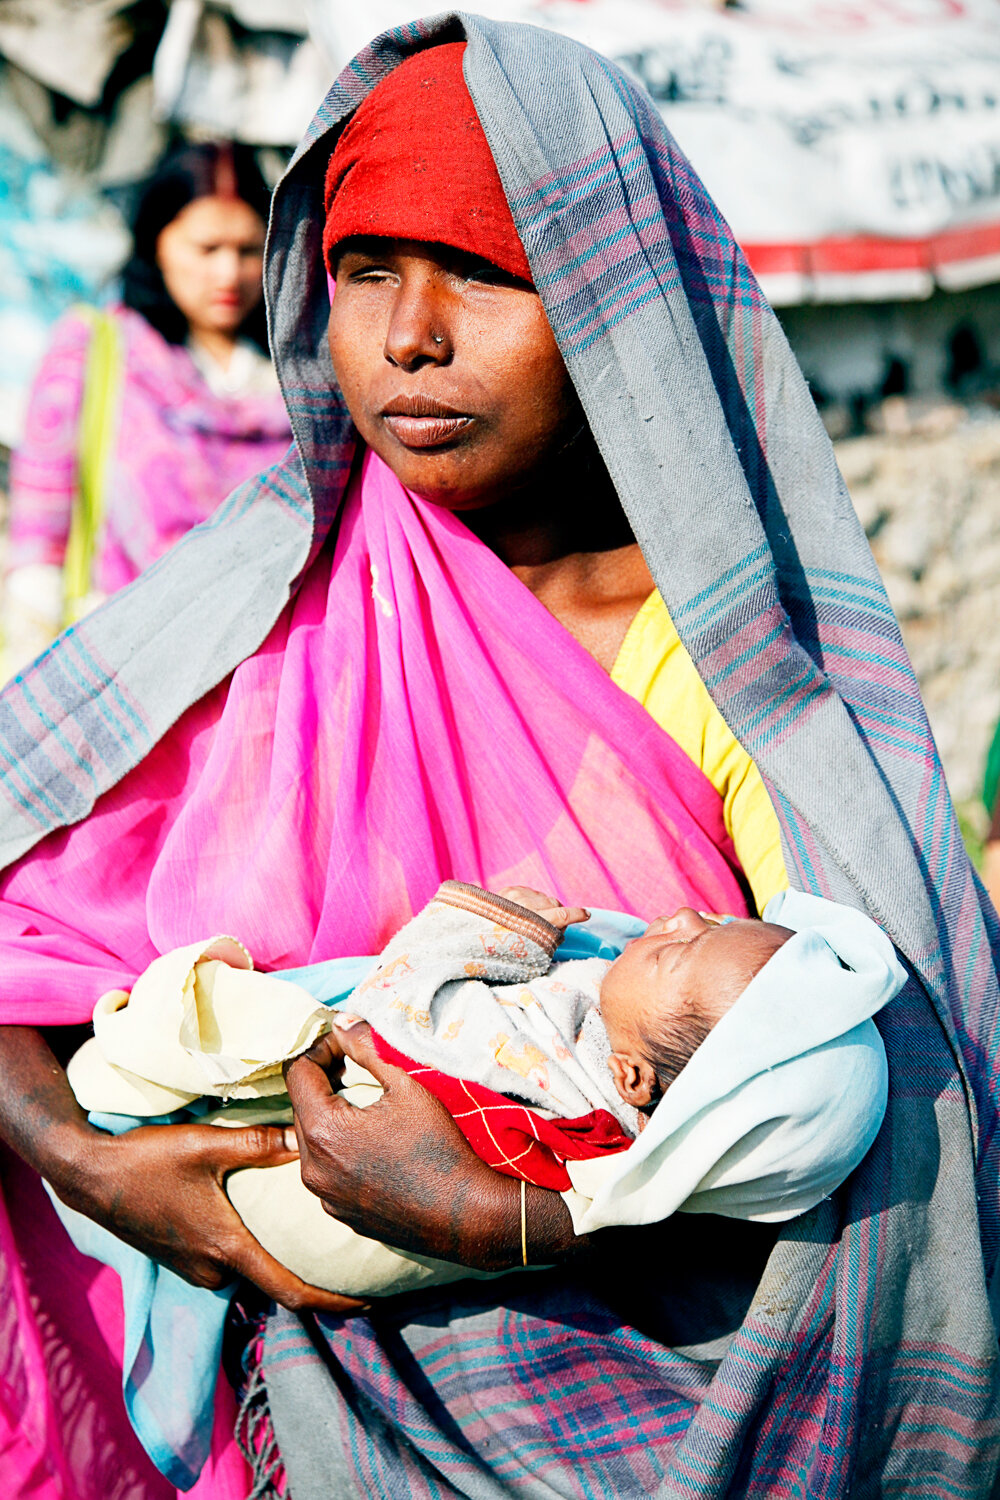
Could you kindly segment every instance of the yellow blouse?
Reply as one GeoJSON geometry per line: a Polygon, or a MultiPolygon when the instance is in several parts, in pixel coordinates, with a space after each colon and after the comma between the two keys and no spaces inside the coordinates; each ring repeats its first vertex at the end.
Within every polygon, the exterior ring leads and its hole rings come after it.
{"type": "Polygon", "coordinates": [[[629,628],[612,671],[612,681],[640,702],[703,772],[723,799],[724,821],[760,912],[770,898],[789,884],[780,846],[778,820],[757,768],[721,717],[678,635],[658,590],[650,595],[629,628]]]}

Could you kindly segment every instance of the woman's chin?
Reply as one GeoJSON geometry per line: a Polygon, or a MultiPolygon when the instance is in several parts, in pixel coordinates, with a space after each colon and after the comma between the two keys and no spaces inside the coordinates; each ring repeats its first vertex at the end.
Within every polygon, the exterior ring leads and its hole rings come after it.
{"type": "Polygon", "coordinates": [[[492,474],[482,475],[477,472],[464,445],[453,442],[437,448],[410,449],[395,439],[387,441],[381,433],[379,442],[369,444],[405,488],[420,499],[450,512],[475,511],[492,504],[498,498],[492,474]]]}
{"type": "Polygon", "coordinates": [[[440,509],[453,513],[471,512],[483,509],[496,502],[497,496],[491,491],[485,494],[479,491],[470,492],[465,488],[443,487],[425,482],[410,483],[403,481],[406,488],[420,499],[440,509]]]}
{"type": "Polygon", "coordinates": [[[223,305],[210,308],[202,312],[200,318],[190,320],[193,328],[200,325],[206,332],[228,336],[236,336],[252,310],[242,305],[223,305]]]}

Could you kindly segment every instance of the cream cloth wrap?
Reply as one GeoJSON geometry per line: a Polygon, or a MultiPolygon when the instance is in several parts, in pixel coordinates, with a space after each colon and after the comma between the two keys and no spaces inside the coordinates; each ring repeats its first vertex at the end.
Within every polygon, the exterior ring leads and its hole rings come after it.
{"type": "MultiPolygon", "coordinates": [[[[226,1103],[202,1118],[202,1123],[232,1126],[291,1123],[292,1114],[282,1075],[282,1062],[300,1054],[330,1028],[331,1012],[298,985],[254,971],[251,955],[236,939],[221,936],[174,950],[154,961],[129,992],[117,990],[102,996],[94,1010],[94,1036],[69,1060],[68,1079],[79,1104],[88,1111],[144,1117],[168,1114],[208,1095],[226,1103]]],[[[356,1297],[386,1295],[470,1277],[486,1279],[493,1274],[395,1249],[360,1235],[326,1213],[319,1199],[302,1184],[297,1160],[274,1168],[242,1168],[226,1176],[226,1192],[247,1228],[274,1257],[309,1284],[356,1297]]],[[[378,1099],[383,1091],[372,1075],[348,1059],[340,1097],[362,1108],[378,1099]]]]}

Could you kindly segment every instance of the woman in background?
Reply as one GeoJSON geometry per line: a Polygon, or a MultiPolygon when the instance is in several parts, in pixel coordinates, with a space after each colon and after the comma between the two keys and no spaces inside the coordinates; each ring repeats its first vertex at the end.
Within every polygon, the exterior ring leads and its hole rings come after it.
{"type": "Polygon", "coordinates": [[[122,275],[122,301],[106,311],[77,307],[61,321],[34,383],[23,441],[12,461],[11,517],[4,613],[7,672],[16,671],[46,646],[59,630],[135,577],[192,526],[205,519],[239,482],[277,461],[288,447],[290,428],[267,351],[261,276],[269,193],[249,147],[219,143],[175,146],[168,152],[139,195],[133,226],[134,251],[122,275]]]}

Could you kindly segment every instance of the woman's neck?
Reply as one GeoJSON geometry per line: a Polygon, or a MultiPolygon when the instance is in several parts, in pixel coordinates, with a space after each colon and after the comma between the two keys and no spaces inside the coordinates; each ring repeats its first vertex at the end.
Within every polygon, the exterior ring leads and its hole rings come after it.
{"type": "Polygon", "coordinates": [[[238,342],[238,335],[232,334],[209,328],[197,328],[192,326],[189,331],[189,342],[194,345],[224,370],[228,369],[238,342]]]}
{"type": "Polygon", "coordinates": [[[554,566],[564,559],[582,554],[600,555],[635,545],[635,539],[606,468],[588,432],[573,441],[525,485],[492,506],[462,514],[463,521],[512,570],[554,566]]]}
{"type": "Polygon", "coordinates": [[[462,515],[463,520],[607,671],[611,672],[629,627],[655,585],[605,467],[588,435],[561,455],[561,462],[500,504],[462,515]]]}

